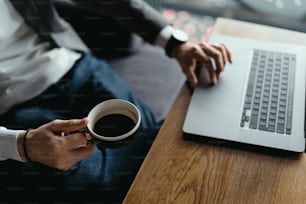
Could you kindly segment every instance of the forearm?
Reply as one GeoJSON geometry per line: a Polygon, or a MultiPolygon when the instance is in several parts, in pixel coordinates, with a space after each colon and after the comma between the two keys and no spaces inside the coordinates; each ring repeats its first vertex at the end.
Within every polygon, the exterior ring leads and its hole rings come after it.
{"type": "Polygon", "coordinates": [[[153,8],[143,0],[114,0],[110,1],[100,0],[82,1],[78,0],[74,0],[78,5],[100,15],[105,15],[110,16],[123,24],[127,26],[134,32],[142,36],[145,40],[149,42],[154,43],[157,37],[160,32],[165,26],[169,24],[158,11],[153,8]]]}

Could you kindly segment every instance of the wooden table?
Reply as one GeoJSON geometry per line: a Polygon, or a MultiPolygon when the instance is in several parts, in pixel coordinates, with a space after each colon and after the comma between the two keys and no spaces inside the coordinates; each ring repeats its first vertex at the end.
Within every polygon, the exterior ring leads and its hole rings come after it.
{"type": "MultiPolygon", "coordinates": [[[[124,201],[125,204],[172,203],[186,204],[193,203],[241,203],[245,204],[252,203],[274,203],[297,204],[306,203],[306,154],[282,154],[250,148],[242,148],[221,143],[203,142],[194,142],[183,138],[182,126],[191,95],[188,89],[184,85],[175,101],[156,139],[128,193],[124,201]]],[[[212,34],[225,34],[297,43],[306,45],[306,34],[281,29],[222,18],[218,18],[213,29],[212,34]]]]}

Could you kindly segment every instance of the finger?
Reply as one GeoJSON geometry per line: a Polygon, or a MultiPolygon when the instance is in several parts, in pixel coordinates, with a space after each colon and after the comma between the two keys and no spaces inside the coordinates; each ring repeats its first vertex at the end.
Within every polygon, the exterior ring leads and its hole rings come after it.
{"type": "Polygon", "coordinates": [[[196,67],[197,63],[196,65],[196,60],[192,60],[188,63],[182,64],[181,63],[182,69],[186,78],[186,80],[191,88],[195,88],[196,85],[198,81],[197,76],[195,72],[196,67]]]}
{"type": "Polygon", "coordinates": [[[223,67],[226,63],[227,61],[228,63],[227,54],[225,49],[226,48],[221,45],[216,43],[212,45],[215,49],[219,50],[222,54],[223,60],[223,67]]]}
{"type": "Polygon", "coordinates": [[[96,146],[96,144],[94,143],[90,144],[88,144],[88,145],[81,148],[75,149],[72,150],[73,155],[79,159],[77,160],[81,160],[87,158],[91,156],[96,146]]]}
{"type": "Polygon", "coordinates": [[[193,53],[194,57],[195,58],[204,65],[207,70],[209,74],[211,83],[214,85],[217,83],[217,75],[213,67],[213,65],[209,57],[205,54],[203,50],[199,47],[199,49],[195,49],[193,53]]]}
{"type": "Polygon", "coordinates": [[[61,166],[58,169],[66,171],[67,170],[74,164],[91,156],[93,153],[96,146],[95,144],[90,144],[85,147],[76,149],[73,149],[68,152],[64,155],[62,155],[66,158],[66,162],[61,166]]]}
{"type": "Polygon", "coordinates": [[[229,62],[228,57],[228,55],[226,49],[223,45],[224,44],[213,44],[212,46],[216,49],[221,53],[222,53],[223,63],[221,67],[221,69],[218,73],[217,71],[218,78],[220,77],[220,73],[223,72],[227,61],[228,62],[229,62]]]}
{"type": "Polygon", "coordinates": [[[69,149],[77,149],[83,147],[85,147],[87,144],[87,138],[85,133],[74,133],[76,134],[72,134],[66,137],[65,138],[67,144],[65,145],[67,145],[69,149]]]}
{"type": "Polygon", "coordinates": [[[212,85],[216,85],[218,80],[218,76],[213,67],[213,65],[210,59],[209,60],[209,61],[205,63],[205,66],[209,74],[212,85]]]}
{"type": "Polygon", "coordinates": [[[212,46],[209,45],[205,43],[201,43],[200,45],[203,50],[209,57],[213,58],[216,66],[216,73],[218,78],[219,76],[219,75],[224,69],[224,63],[225,65],[224,59],[221,53],[218,49],[216,49],[212,46]]]}
{"type": "Polygon", "coordinates": [[[225,44],[221,43],[222,44],[216,43],[213,46],[217,49],[218,49],[222,52],[222,56],[223,54],[225,61],[224,59],[225,63],[227,62],[232,63],[233,63],[232,59],[232,55],[229,49],[225,44]]]}
{"type": "Polygon", "coordinates": [[[228,62],[232,63],[232,56],[230,51],[228,47],[224,44],[220,44],[222,48],[225,52],[226,57],[227,61],[228,62]]]}
{"type": "Polygon", "coordinates": [[[189,82],[191,87],[194,88],[195,88],[198,82],[197,76],[195,72],[195,67],[191,66],[184,69],[185,70],[184,72],[188,82],[189,82]]]}
{"type": "Polygon", "coordinates": [[[86,128],[86,127],[88,123],[88,119],[86,118],[82,118],[84,119],[80,119],[62,120],[58,120],[58,119],[53,121],[49,123],[49,127],[52,132],[71,132],[76,131],[81,129],[86,128]]]}

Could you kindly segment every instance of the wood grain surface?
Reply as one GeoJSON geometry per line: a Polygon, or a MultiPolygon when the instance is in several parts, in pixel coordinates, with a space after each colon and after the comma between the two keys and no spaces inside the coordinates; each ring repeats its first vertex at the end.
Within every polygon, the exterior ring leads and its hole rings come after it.
{"type": "MultiPolygon", "coordinates": [[[[304,153],[296,154],[279,151],[273,151],[250,146],[230,143],[218,140],[193,141],[185,138],[182,129],[183,123],[190,100],[191,94],[187,87],[183,86],[145,160],[124,201],[125,204],[172,203],[184,204],[195,203],[241,203],[245,204],[254,203],[301,204],[306,203],[306,158],[304,153]]],[[[216,22],[212,33],[268,39],[306,44],[306,34],[242,22],[228,19],[220,18],[216,22]]]]}

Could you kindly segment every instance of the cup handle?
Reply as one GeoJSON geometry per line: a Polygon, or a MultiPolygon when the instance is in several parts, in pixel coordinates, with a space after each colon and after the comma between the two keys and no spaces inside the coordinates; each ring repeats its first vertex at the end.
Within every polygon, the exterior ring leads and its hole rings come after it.
{"type": "Polygon", "coordinates": [[[94,138],[89,139],[87,141],[87,145],[90,144],[97,142],[98,142],[98,139],[94,138]]]}

